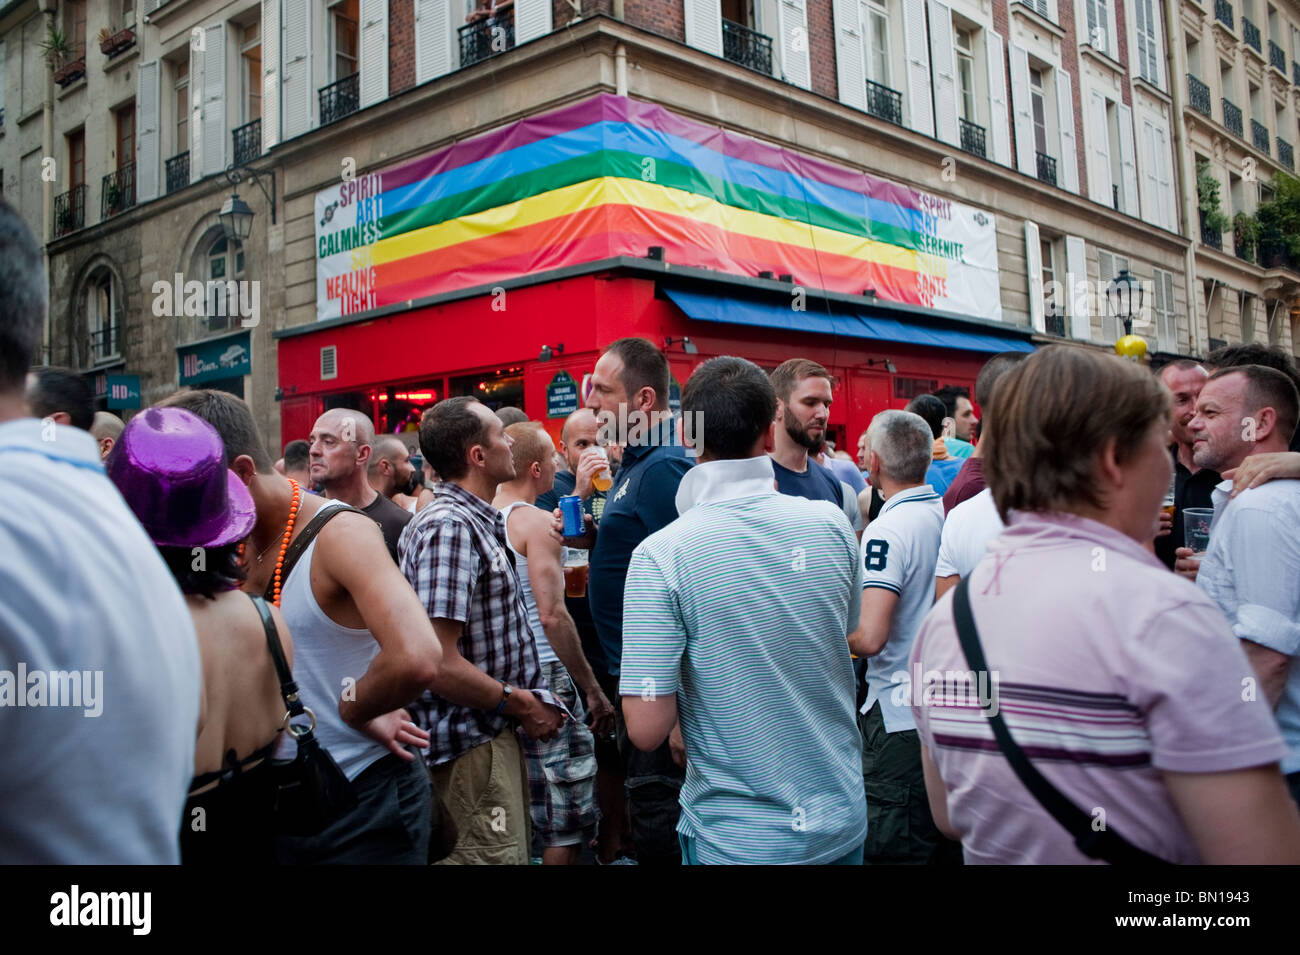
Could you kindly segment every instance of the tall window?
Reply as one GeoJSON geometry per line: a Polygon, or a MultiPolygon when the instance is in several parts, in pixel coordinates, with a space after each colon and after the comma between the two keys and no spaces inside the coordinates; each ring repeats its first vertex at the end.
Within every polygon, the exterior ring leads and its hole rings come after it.
{"type": "Polygon", "coordinates": [[[350,76],[357,72],[358,48],[358,0],[342,0],[330,8],[330,38],[334,74],[331,79],[336,81],[350,76]]]}
{"type": "Polygon", "coordinates": [[[1128,211],[1124,209],[1122,156],[1120,144],[1119,109],[1115,101],[1106,99],[1106,130],[1112,191],[1111,202],[1117,211],[1128,211]]]}
{"type": "Polygon", "coordinates": [[[1158,344],[1162,351],[1177,351],[1177,334],[1172,273],[1161,269],[1154,269],[1154,310],[1156,323],[1158,344]]]}
{"type": "Polygon", "coordinates": [[[75,188],[85,183],[85,140],[84,129],[81,129],[67,135],[68,153],[69,183],[70,188],[75,188]]]}
{"type": "Polygon", "coordinates": [[[65,0],[63,29],[72,52],[72,59],[85,57],[86,41],[86,0],[65,0]]]}
{"type": "Polygon", "coordinates": [[[1043,75],[1040,69],[1031,67],[1029,71],[1030,94],[1034,128],[1035,148],[1040,154],[1048,154],[1047,139],[1046,104],[1043,83],[1043,75]]]}
{"type": "Polygon", "coordinates": [[[1040,237],[1040,251],[1042,287],[1044,295],[1044,316],[1055,316],[1063,310],[1064,304],[1059,294],[1060,290],[1053,284],[1056,280],[1056,267],[1053,242],[1049,239],[1040,237]]]}
{"type": "Polygon", "coordinates": [[[1256,308],[1256,296],[1243,291],[1239,293],[1239,308],[1241,331],[1242,343],[1250,343],[1255,340],[1256,308]]]}
{"type": "Polygon", "coordinates": [[[189,124],[189,62],[187,58],[175,63],[175,77],[174,94],[176,125],[175,132],[176,139],[174,153],[178,155],[190,149],[189,124]]]}
{"type": "Polygon", "coordinates": [[[865,48],[867,78],[886,87],[892,86],[890,72],[889,14],[883,0],[872,0],[861,5],[864,26],[863,37],[865,48]]]}
{"type": "Polygon", "coordinates": [[[1088,36],[1087,42],[1094,47],[1103,52],[1110,52],[1111,48],[1109,9],[1109,0],[1086,0],[1086,13],[1088,36]]]}
{"type": "Polygon", "coordinates": [[[116,5],[119,15],[119,21],[116,25],[117,29],[135,28],[135,0],[116,0],[116,5]]]}
{"type": "Polygon", "coordinates": [[[120,353],[115,317],[115,297],[111,273],[104,269],[100,269],[92,275],[86,289],[84,304],[90,343],[91,362],[97,363],[112,359],[120,353]]]}
{"type": "Polygon", "coordinates": [[[241,48],[243,68],[241,72],[243,84],[243,123],[249,123],[261,117],[261,96],[262,74],[260,31],[260,21],[255,21],[243,29],[241,48]]]}
{"type": "MultiPolygon", "coordinates": [[[[1123,270],[1131,270],[1131,264],[1128,258],[1099,248],[1098,253],[1099,281],[1099,290],[1103,297],[1108,286],[1123,270]]],[[[1102,309],[1103,315],[1102,328],[1103,340],[1112,341],[1122,335],[1123,331],[1118,319],[1110,314],[1109,306],[1103,304],[1102,309]]]]}
{"type": "MultiPolygon", "coordinates": [[[[1156,20],[1156,0],[1134,0],[1137,40],[1138,62],[1139,72],[1142,78],[1153,85],[1159,85],[1158,58],[1165,46],[1158,38],[1156,20]]],[[[1198,74],[1198,70],[1192,70],[1194,75],[1198,74]]]]}
{"type": "MultiPolygon", "coordinates": [[[[219,236],[209,248],[206,258],[207,264],[207,278],[214,283],[238,282],[244,277],[245,257],[241,244],[219,236]]],[[[201,334],[213,334],[237,327],[240,317],[239,302],[234,291],[227,285],[209,284],[206,325],[201,334]]]]}
{"type": "Polygon", "coordinates": [[[958,103],[961,118],[972,123],[976,123],[975,101],[976,103],[973,36],[971,30],[965,28],[957,27],[954,34],[957,65],[958,103]]]}
{"type": "Polygon", "coordinates": [[[116,111],[117,149],[117,168],[121,169],[135,162],[135,105],[133,104],[116,111]]]}

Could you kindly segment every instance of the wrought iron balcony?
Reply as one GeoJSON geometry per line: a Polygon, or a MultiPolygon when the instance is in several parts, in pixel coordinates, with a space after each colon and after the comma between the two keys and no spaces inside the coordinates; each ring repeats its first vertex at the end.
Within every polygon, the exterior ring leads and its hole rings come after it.
{"type": "Polygon", "coordinates": [[[866,80],[867,104],[867,113],[898,125],[902,125],[901,95],[899,92],[870,80],[866,80]]]}
{"type": "Polygon", "coordinates": [[[1119,185],[1115,183],[1112,183],[1112,203],[1113,207],[1116,211],[1120,211],[1120,192],[1119,185]]]}
{"type": "Polygon", "coordinates": [[[1233,245],[1234,255],[1241,260],[1251,263],[1255,263],[1255,243],[1244,240],[1241,236],[1234,233],[1233,245]]]}
{"type": "Polygon", "coordinates": [[[458,33],[461,68],[466,67],[512,48],[515,44],[513,11],[509,10],[502,16],[485,18],[458,28],[458,33]]]}
{"type": "Polygon", "coordinates": [[[1057,162],[1055,158],[1040,152],[1036,152],[1037,170],[1037,178],[1042,181],[1054,186],[1057,184],[1057,162]]]}
{"type": "Polygon", "coordinates": [[[1294,171],[1294,161],[1293,148],[1291,144],[1280,137],[1276,138],[1278,160],[1284,166],[1294,171]]]}
{"type": "Polygon", "coordinates": [[[984,127],[968,121],[959,117],[960,144],[962,149],[967,152],[986,159],[986,136],[984,127]]]}
{"type": "Polygon", "coordinates": [[[1237,136],[1244,138],[1243,129],[1243,117],[1241,109],[1224,97],[1222,103],[1224,122],[1226,128],[1237,136]]]}
{"type": "Polygon", "coordinates": [[[1270,139],[1269,132],[1266,126],[1256,120],[1252,119],[1251,124],[1253,146],[1267,155],[1270,153],[1270,139]]]}
{"type": "Polygon", "coordinates": [[[1293,85],[1300,86],[1300,62],[1293,60],[1292,63],[1292,77],[1293,85]]]}
{"type": "Polygon", "coordinates": [[[1242,30],[1243,38],[1246,44],[1254,49],[1258,53],[1262,53],[1262,44],[1260,32],[1257,26],[1247,18],[1243,17],[1242,24],[1242,30]]]}
{"type": "Polygon", "coordinates": [[[1217,250],[1222,250],[1222,233],[1207,226],[1203,212],[1200,216],[1201,236],[1201,242],[1206,245],[1217,250]]]}
{"type": "Polygon", "coordinates": [[[1189,101],[1192,108],[1207,117],[1212,117],[1211,96],[1209,86],[1192,74],[1187,75],[1189,90],[1189,101]]]}
{"type": "Polygon", "coordinates": [[[359,72],[327,85],[318,91],[320,120],[322,126],[335,122],[359,110],[359,72]]]}
{"type": "Polygon", "coordinates": [[[88,347],[91,364],[96,364],[120,357],[120,326],[115,322],[106,327],[90,333],[88,337],[88,347]]]}
{"type": "Polygon", "coordinates": [[[1065,316],[1059,309],[1054,307],[1047,310],[1044,316],[1045,333],[1059,337],[1066,337],[1066,331],[1065,316]]]}
{"type": "Polygon", "coordinates": [[[190,152],[186,151],[166,160],[165,166],[166,184],[166,190],[168,194],[184,187],[190,183],[190,152]]]}
{"type": "Polygon", "coordinates": [[[1269,59],[1270,65],[1278,70],[1285,76],[1286,72],[1286,56],[1284,50],[1274,42],[1269,41],[1269,59]]]}
{"type": "Polygon", "coordinates": [[[259,157],[261,153],[261,119],[259,118],[237,128],[232,131],[233,147],[233,160],[235,165],[240,166],[246,165],[259,157]]]}
{"type": "Polygon", "coordinates": [[[101,195],[101,220],[111,217],[133,206],[136,202],[135,163],[131,162],[114,172],[103,176],[101,195]]]}
{"type": "Polygon", "coordinates": [[[728,60],[755,71],[768,75],[772,75],[772,41],[770,37],[728,20],[722,19],[724,57],[728,60]]]}
{"type": "Polygon", "coordinates": [[[87,185],[83,183],[54,198],[54,232],[56,237],[64,235],[84,227],[85,205],[87,185]]]}
{"type": "Polygon", "coordinates": [[[1234,15],[1232,6],[1229,0],[1215,0],[1215,16],[1218,21],[1223,24],[1230,30],[1234,29],[1234,15]]]}

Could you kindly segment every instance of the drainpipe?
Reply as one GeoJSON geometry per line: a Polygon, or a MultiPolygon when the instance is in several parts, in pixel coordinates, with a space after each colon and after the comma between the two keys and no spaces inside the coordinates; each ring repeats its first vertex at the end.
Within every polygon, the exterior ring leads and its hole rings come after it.
{"type": "MultiPolygon", "coordinates": [[[[1174,123],[1174,155],[1182,200],[1183,235],[1190,239],[1184,262],[1186,290],[1189,314],[1190,351],[1194,355],[1202,355],[1199,321],[1195,308],[1197,281],[1195,253],[1196,244],[1199,240],[1199,221],[1194,162],[1191,156],[1184,113],[1186,97],[1184,85],[1187,67],[1181,27],[1181,12],[1172,0],[1163,0],[1162,4],[1167,48],[1170,52],[1171,77],[1169,83],[1174,123]]],[[[1206,318],[1208,324],[1209,304],[1207,299],[1206,318]]]]}
{"type": "Polygon", "coordinates": [[[626,52],[624,43],[620,42],[616,45],[615,54],[615,70],[616,92],[619,97],[626,97],[628,93],[626,52]]]}
{"type": "Polygon", "coordinates": [[[624,0],[613,0],[613,17],[621,22],[625,19],[624,12],[624,0]]]}
{"type": "MultiPolygon", "coordinates": [[[[54,184],[42,178],[42,254],[45,284],[48,294],[51,289],[48,243],[52,233],[54,184]]],[[[44,63],[43,132],[43,157],[53,157],[53,87],[52,70],[44,63]]],[[[44,318],[42,342],[43,348],[42,359],[45,364],[53,364],[50,309],[47,305],[44,318]]],[[[55,17],[55,0],[38,0],[38,11],[45,15],[47,32],[55,17]]]]}

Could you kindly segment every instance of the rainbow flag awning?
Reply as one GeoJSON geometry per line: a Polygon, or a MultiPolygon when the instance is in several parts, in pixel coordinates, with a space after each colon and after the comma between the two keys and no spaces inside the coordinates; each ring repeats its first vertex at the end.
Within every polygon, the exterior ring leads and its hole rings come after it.
{"type": "Polygon", "coordinates": [[[316,195],[317,315],[327,319],[444,292],[620,255],[644,256],[650,246],[663,246],[668,261],[737,275],[788,274],[805,287],[857,294],[870,287],[880,299],[988,319],[1001,319],[995,221],[991,214],[807,155],[679,116],[664,108],[605,93],[582,102],[518,122],[386,170],[348,180],[316,195]]]}

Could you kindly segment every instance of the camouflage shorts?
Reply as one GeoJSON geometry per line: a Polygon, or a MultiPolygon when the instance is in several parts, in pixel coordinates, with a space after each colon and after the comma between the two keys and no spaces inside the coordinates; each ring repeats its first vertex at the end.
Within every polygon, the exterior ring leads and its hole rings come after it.
{"type": "Polygon", "coordinates": [[[552,662],[542,666],[544,677],[552,692],[562,700],[576,719],[566,721],[555,739],[544,743],[522,735],[529,779],[530,807],[534,830],[543,847],[583,844],[594,836],[599,818],[595,789],[596,765],[593,734],[583,721],[587,715],[568,672],[560,662],[552,662]]]}

